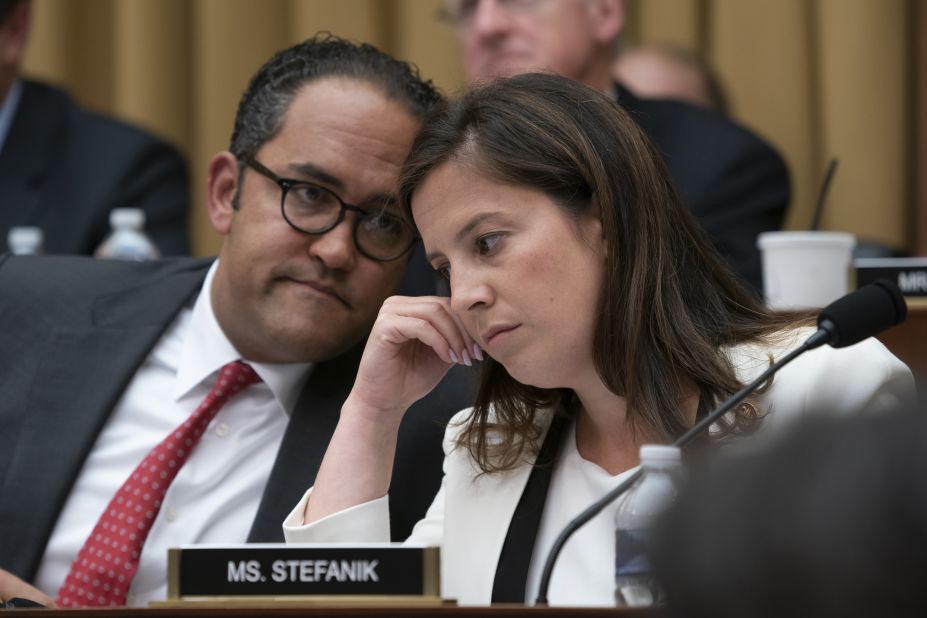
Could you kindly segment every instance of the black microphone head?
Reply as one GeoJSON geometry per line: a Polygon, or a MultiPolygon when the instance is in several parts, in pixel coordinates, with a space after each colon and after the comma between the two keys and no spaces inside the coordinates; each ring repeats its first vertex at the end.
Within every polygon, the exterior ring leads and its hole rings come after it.
{"type": "Polygon", "coordinates": [[[833,334],[828,343],[833,347],[838,348],[852,345],[902,322],[906,318],[907,308],[903,295],[896,284],[886,279],[878,279],[835,301],[822,310],[818,318],[819,327],[825,328],[833,334]]]}

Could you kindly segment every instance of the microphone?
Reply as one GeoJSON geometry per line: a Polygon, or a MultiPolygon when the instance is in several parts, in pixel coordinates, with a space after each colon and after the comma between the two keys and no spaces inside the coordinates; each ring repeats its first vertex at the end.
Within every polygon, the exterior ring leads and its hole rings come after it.
{"type": "MultiPolygon", "coordinates": [[[[733,395],[673,442],[673,446],[681,447],[686,445],[763,384],[780,369],[802,354],[825,344],[838,348],[850,346],[904,321],[907,315],[907,306],[899,288],[891,280],[879,279],[856,290],[833,302],[821,311],[818,318],[818,330],[795,349],[771,365],[755,379],[733,395]]],[[[577,515],[563,530],[554,542],[543,567],[536,604],[547,604],[547,594],[553,567],[566,541],[581,527],[608,505],[627,491],[641,475],[642,471],[638,469],[629,478],[577,515]]]]}
{"type": "Polygon", "coordinates": [[[907,307],[901,291],[896,284],[886,279],[879,279],[835,301],[822,310],[818,319],[818,326],[832,334],[828,342],[834,348],[850,346],[904,321],[907,315],[907,307]]]}

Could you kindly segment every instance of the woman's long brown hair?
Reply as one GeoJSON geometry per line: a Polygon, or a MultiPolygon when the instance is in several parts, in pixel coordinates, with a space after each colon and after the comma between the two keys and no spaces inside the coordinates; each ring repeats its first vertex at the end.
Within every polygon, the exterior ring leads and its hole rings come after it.
{"type": "MultiPolygon", "coordinates": [[[[401,173],[399,192],[402,205],[409,216],[416,189],[434,169],[452,158],[465,160],[487,177],[503,183],[528,187],[543,192],[575,220],[590,209],[601,219],[607,250],[594,342],[594,361],[599,376],[611,391],[626,398],[629,430],[639,432],[649,440],[671,440],[688,428],[683,408],[686,385],[696,384],[703,404],[711,405],[742,387],[724,348],[765,338],[796,321],[800,316],[775,316],[766,311],[755,296],[740,284],[687,208],[681,204],[666,167],[651,142],[622,108],[605,96],[581,84],[550,74],[526,74],[478,88],[433,111],[415,141],[401,173]]],[[[542,429],[534,419],[539,408],[553,406],[563,409],[573,393],[565,389],[545,390],[519,383],[497,362],[487,358],[474,411],[459,439],[485,473],[511,468],[536,449],[542,429]]],[[[748,401],[727,424],[728,431],[748,430],[756,421],[755,409],[748,401]]]]}

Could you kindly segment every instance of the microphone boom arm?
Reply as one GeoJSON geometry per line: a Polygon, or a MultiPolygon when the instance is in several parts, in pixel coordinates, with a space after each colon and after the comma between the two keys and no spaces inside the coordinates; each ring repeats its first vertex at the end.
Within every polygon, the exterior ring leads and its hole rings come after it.
{"type": "MultiPolygon", "coordinates": [[[[754,380],[742,388],[719,407],[703,418],[674,442],[673,446],[682,447],[738,404],[780,369],[805,352],[829,342],[835,336],[834,325],[828,320],[823,320],[818,330],[797,348],[772,364],[754,380]]],[[[547,594],[553,568],[564,544],[575,532],[608,505],[628,490],[643,473],[639,468],[626,480],[588,507],[573,519],[556,538],[543,567],[536,604],[547,604],[547,594]]]]}

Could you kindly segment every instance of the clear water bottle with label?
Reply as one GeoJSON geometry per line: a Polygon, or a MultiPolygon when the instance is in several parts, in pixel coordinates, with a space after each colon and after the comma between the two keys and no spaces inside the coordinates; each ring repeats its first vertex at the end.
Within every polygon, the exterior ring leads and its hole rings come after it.
{"type": "Polygon", "coordinates": [[[7,238],[7,242],[10,252],[15,255],[38,255],[43,253],[44,234],[40,228],[28,226],[19,226],[10,228],[7,238]]]}
{"type": "Polygon", "coordinates": [[[642,474],[619,503],[615,517],[615,604],[620,607],[641,607],[659,604],[663,601],[661,592],[653,579],[649,557],[649,538],[654,521],[675,499],[681,470],[681,456],[679,447],[656,445],[643,445],[640,450],[642,474]]]}
{"type": "Polygon", "coordinates": [[[117,208],[110,211],[110,218],[111,232],[96,251],[95,256],[99,258],[135,261],[144,261],[160,258],[160,253],[156,246],[144,233],[145,217],[144,211],[133,208],[117,208]]]}

